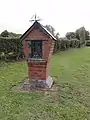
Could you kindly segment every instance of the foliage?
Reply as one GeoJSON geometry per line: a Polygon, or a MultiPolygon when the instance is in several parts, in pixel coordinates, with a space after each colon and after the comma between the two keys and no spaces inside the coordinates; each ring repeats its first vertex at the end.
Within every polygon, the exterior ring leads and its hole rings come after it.
{"type": "Polygon", "coordinates": [[[5,30],[1,33],[1,37],[8,37],[9,33],[7,30],[5,30]]]}
{"type": "Polygon", "coordinates": [[[60,46],[60,50],[65,50],[69,48],[70,46],[70,41],[66,38],[60,38],[61,42],[60,46]]]}
{"type": "Polygon", "coordinates": [[[75,46],[76,42],[75,43],[76,40],[74,39],[77,39],[77,43],[78,47],[82,47],[80,46],[85,45],[85,40],[89,40],[89,31],[88,31],[83,27],[82,27],[78,29],[74,32],[67,32],[66,36],[70,41],[71,39],[71,47],[75,47],[76,45],[75,46]],[[79,40],[79,41],[78,42],[78,40],[79,40]]]}
{"type": "Polygon", "coordinates": [[[84,27],[82,27],[76,30],[76,38],[82,41],[85,41],[87,36],[86,31],[84,27]]]}
{"type": "Polygon", "coordinates": [[[0,34],[0,58],[4,60],[9,60],[14,59],[15,60],[20,58],[20,56],[21,58],[23,53],[22,52],[22,46],[21,42],[19,38],[20,38],[21,34],[17,34],[12,32],[7,32],[9,31],[5,30],[0,34]]]}
{"type": "Polygon", "coordinates": [[[89,31],[88,31],[83,27],[81,27],[74,32],[68,32],[66,33],[66,37],[69,39],[77,39],[81,41],[86,41],[84,40],[89,39],[89,31]]]}
{"type": "Polygon", "coordinates": [[[55,36],[55,29],[50,25],[45,25],[44,27],[53,35],[55,36]]]}
{"type": "Polygon", "coordinates": [[[70,48],[76,48],[80,47],[80,43],[81,44],[79,40],[77,39],[70,39],[70,40],[66,38],[60,38],[58,39],[57,40],[55,46],[54,52],[56,52],[62,50],[66,50],[70,48]]]}
{"type": "Polygon", "coordinates": [[[5,59],[6,60],[10,59],[8,58],[12,58],[19,59],[21,57],[22,57],[23,52],[22,54],[23,49],[22,51],[22,46],[21,42],[19,38],[12,38],[4,37],[0,37],[0,54],[1,58],[5,59]],[[13,54],[10,54],[11,53],[13,54]],[[11,56],[13,57],[10,57],[11,56]],[[16,55],[16,58],[15,57],[16,55]]]}
{"type": "Polygon", "coordinates": [[[27,73],[27,66],[26,62],[18,62],[10,63],[0,62],[0,120],[51,120],[90,120],[90,51],[88,47],[84,48],[84,47],[80,49],[74,49],[62,52],[57,53],[53,55],[51,63],[51,67],[50,74],[52,76],[57,76],[57,80],[56,78],[55,83],[54,85],[59,88],[53,92],[51,91],[22,93],[16,92],[11,89],[14,86],[19,84],[28,76],[27,73]]]}
{"type": "Polygon", "coordinates": [[[75,47],[79,47],[80,43],[81,42],[77,39],[72,39],[71,38],[70,47],[75,48],[75,47]]]}
{"type": "Polygon", "coordinates": [[[87,40],[86,42],[86,46],[90,46],[90,40],[87,40]]]}
{"type": "Polygon", "coordinates": [[[69,40],[71,39],[75,39],[76,37],[76,33],[72,32],[68,32],[67,31],[66,36],[69,40]]]}
{"type": "MultiPolygon", "coordinates": [[[[81,36],[80,35],[84,34],[85,31],[84,32],[85,29],[83,27],[77,30],[75,34],[75,32],[67,32],[66,37],[62,38],[61,39],[59,33],[55,33],[55,29],[50,25],[47,25],[45,26],[47,30],[53,34],[56,38],[57,39],[55,43],[54,49],[54,53],[56,53],[58,51],[63,50],[67,50],[69,48],[73,48],[77,47],[75,48],[79,47],[77,48],[81,47],[81,45],[85,43],[85,39],[82,37],[83,39],[80,38],[81,36]],[[79,38],[77,36],[79,33],[79,38]]],[[[84,35],[83,36],[86,37],[84,35]]]]}
{"type": "Polygon", "coordinates": [[[85,39],[88,40],[90,39],[90,35],[89,37],[90,32],[86,30],[85,35],[85,39]]]}
{"type": "Polygon", "coordinates": [[[2,37],[6,37],[13,38],[18,37],[18,39],[21,35],[22,34],[18,34],[11,32],[6,31],[8,30],[4,30],[0,35],[2,37]]]}
{"type": "MultiPolygon", "coordinates": [[[[66,37],[62,38],[60,38],[60,34],[58,32],[56,33],[54,28],[50,25],[46,25],[45,27],[50,33],[51,31],[51,34],[55,36],[57,40],[56,40],[54,48],[54,53],[56,53],[58,51],[62,50],[66,50],[70,48],[81,47],[84,43],[85,45],[85,39],[87,39],[88,41],[89,37],[89,32],[84,29],[86,28],[82,27],[76,30],[76,32],[67,32],[66,37]]],[[[0,58],[3,59],[8,60],[8,59],[12,60],[10,59],[15,59],[15,60],[23,57],[23,53],[21,40],[19,39],[21,35],[22,34],[18,34],[11,32],[9,32],[6,30],[1,33],[0,42],[0,58]],[[11,53],[13,54],[10,54],[11,53]]]]}

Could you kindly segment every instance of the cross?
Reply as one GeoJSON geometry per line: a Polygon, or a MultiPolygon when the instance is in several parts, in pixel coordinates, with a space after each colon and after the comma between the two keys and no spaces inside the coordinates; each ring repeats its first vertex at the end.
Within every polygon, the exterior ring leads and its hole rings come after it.
{"type": "Polygon", "coordinates": [[[28,21],[32,22],[35,21],[33,22],[38,21],[42,20],[38,17],[40,16],[37,16],[36,14],[31,17],[31,20],[28,21]]]}

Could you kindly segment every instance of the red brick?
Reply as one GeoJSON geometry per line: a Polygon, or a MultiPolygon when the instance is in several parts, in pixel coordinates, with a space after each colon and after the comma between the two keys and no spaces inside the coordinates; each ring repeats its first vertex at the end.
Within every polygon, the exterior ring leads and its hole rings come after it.
{"type": "Polygon", "coordinates": [[[30,44],[30,41],[25,41],[26,40],[43,40],[42,45],[42,56],[43,54],[42,58],[46,60],[46,62],[40,62],[34,61],[26,63],[28,64],[28,77],[34,79],[39,79],[46,80],[48,76],[49,72],[49,69],[51,57],[53,52],[54,46],[55,41],[51,39],[44,33],[39,29],[38,28],[33,30],[32,30],[25,39],[24,42],[23,41],[24,47],[25,60],[26,59],[28,59],[28,55],[31,51],[31,48],[28,48],[28,44],[30,44]]]}

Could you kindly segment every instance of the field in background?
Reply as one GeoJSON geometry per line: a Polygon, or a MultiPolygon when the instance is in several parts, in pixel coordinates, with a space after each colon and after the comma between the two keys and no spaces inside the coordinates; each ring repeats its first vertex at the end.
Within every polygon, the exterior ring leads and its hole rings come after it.
{"type": "Polygon", "coordinates": [[[16,93],[11,90],[12,86],[16,85],[27,77],[27,66],[26,62],[18,62],[8,63],[0,62],[0,120],[51,120],[90,120],[90,48],[88,47],[89,48],[85,47],[87,48],[74,49],[54,54],[51,63],[51,68],[50,72],[51,76],[56,76],[57,78],[58,79],[54,82],[59,88],[57,94],[53,93],[46,93],[48,92],[42,93],[16,93]]]}

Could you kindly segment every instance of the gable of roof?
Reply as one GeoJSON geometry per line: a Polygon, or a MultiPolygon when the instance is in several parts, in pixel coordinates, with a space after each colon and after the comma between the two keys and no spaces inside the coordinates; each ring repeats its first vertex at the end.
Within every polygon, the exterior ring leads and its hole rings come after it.
{"type": "Polygon", "coordinates": [[[31,27],[19,38],[23,40],[24,40],[25,37],[32,31],[35,26],[39,26],[42,31],[52,38],[52,39],[57,40],[45,27],[38,22],[36,20],[31,27]]]}

